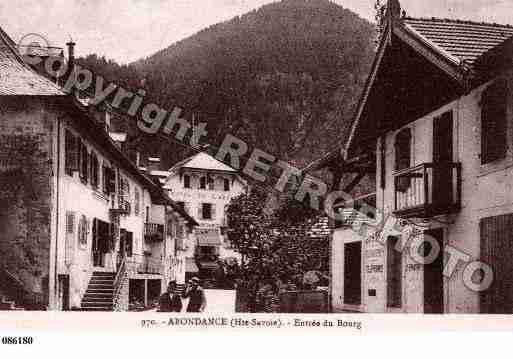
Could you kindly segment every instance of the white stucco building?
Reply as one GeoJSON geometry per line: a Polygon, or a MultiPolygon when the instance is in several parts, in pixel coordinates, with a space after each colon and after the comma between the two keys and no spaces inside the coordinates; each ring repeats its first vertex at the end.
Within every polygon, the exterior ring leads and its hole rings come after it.
{"type": "Polygon", "coordinates": [[[199,224],[193,231],[193,235],[188,243],[181,248],[181,256],[185,259],[186,265],[178,276],[182,280],[193,275],[203,275],[208,276],[209,272],[215,269],[217,259],[236,258],[240,263],[240,254],[233,249],[227,239],[226,228],[225,208],[231,199],[246,191],[246,183],[237,173],[234,169],[221,162],[206,152],[200,152],[176,164],[169,170],[170,174],[165,183],[164,188],[168,191],[169,197],[178,204],[199,224]]]}
{"type": "Polygon", "coordinates": [[[513,194],[511,182],[513,154],[513,69],[511,65],[513,49],[513,26],[442,19],[421,19],[402,16],[398,1],[389,1],[386,22],[378,52],[356,114],[349,141],[339,157],[327,156],[323,166],[335,168],[334,173],[370,174],[376,178],[375,194],[372,203],[357,209],[362,214],[373,213],[376,217],[367,219],[363,228],[340,223],[335,228],[332,240],[331,266],[332,272],[332,302],[334,310],[345,310],[380,313],[420,313],[431,314],[454,313],[513,313],[513,265],[511,260],[513,228],[513,194]],[[429,243],[421,249],[421,243],[429,243]]]}

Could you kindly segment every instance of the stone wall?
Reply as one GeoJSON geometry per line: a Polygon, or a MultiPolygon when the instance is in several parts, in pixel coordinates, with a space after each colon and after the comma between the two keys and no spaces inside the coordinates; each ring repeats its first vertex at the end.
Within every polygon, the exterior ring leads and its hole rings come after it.
{"type": "Polygon", "coordinates": [[[13,281],[2,281],[0,285],[4,286],[1,291],[7,297],[14,297],[18,305],[41,309],[48,305],[48,289],[50,246],[51,208],[52,188],[51,184],[52,166],[51,155],[54,120],[42,101],[34,99],[11,99],[1,98],[0,103],[0,271],[8,272],[13,281]]]}

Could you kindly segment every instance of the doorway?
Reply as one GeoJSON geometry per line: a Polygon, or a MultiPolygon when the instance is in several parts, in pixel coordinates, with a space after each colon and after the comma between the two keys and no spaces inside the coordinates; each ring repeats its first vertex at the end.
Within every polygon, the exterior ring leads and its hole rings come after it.
{"type": "MultiPolygon", "coordinates": [[[[443,255],[444,251],[443,238],[443,229],[435,229],[431,230],[425,231],[425,235],[431,236],[438,244],[440,251],[437,257],[433,263],[424,265],[424,314],[444,314],[444,297],[443,292],[444,292],[443,269],[443,255]]],[[[432,249],[431,244],[425,240],[423,249],[425,258],[429,254],[432,249]]]]}
{"type": "Polygon", "coordinates": [[[361,263],[361,250],[362,246],[361,242],[354,242],[344,244],[344,303],[351,305],[361,305],[361,290],[362,286],[361,263]]]}

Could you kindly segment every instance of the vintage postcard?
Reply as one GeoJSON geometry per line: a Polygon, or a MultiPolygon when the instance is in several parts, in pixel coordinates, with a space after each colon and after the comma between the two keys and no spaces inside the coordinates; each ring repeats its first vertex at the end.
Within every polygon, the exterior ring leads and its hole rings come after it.
{"type": "Polygon", "coordinates": [[[0,1],[0,345],[31,345],[37,337],[9,334],[9,330],[95,330],[163,332],[171,330],[286,330],[356,334],[375,331],[506,330],[513,328],[513,134],[513,1],[411,0],[236,0],[0,1]]]}

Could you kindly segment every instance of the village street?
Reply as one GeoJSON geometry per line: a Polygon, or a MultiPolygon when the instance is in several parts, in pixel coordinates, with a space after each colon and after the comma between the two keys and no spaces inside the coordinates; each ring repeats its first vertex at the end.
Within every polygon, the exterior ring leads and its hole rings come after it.
{"type": "MultiPolygon", "coordinates": [[[[236,298],[235,290],[227,290],[209,289],[205,289],[205,294],[207,302],[205,313],[214,313],[231,314],[235,313],[235,296],[236,298]]],[[[187,305],[188,303],[188,299],[184,299],[182,312],[186,312],[187,305]]],[[[152,312],[156,312],[157,308],[151,310],[152,312]]]]}

